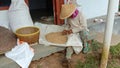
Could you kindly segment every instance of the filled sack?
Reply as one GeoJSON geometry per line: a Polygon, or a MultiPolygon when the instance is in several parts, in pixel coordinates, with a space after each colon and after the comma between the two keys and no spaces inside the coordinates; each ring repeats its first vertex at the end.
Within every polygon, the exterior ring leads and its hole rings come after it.
{"type": "Polygon", "coordinates": [[[24,0],[11,0],[11,4],[9,9],[8,12],[9,22],[10,20],[10,26],[13,32],[14,32],[19,28],[29,26],[33,26],[33,22],[29,12],[29,9],[24,0]]]}

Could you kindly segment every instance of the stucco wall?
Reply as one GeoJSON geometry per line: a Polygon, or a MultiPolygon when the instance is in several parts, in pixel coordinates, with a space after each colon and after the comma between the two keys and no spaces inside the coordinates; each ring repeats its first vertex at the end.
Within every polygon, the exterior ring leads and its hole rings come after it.
{"type": "MultiPolygon", "coordinates": [[[[83,12],[87,19],[90,18],[96,17],[99,16],[106,15],[107,14],[108,2],[110,0],[77,0],[77,3],[81,5],[82,7],[83,12]]],[[[118,9],[118,6],[119,0],[115,0],[115,4],[116,3],[114,7],[116,7],[112,10],[115,10],[117,13],[118,9]]]]}
{"type": "MultiPolygon", "coordinates": [[[[80,4],[82,7],[83,12],[87,19],[90,18],[91,18],[99,16],[106,15],[107,14],[108,0],[77,0],[78,4],[80,4]]],[[[1,12],[0,13],[0,19],[4,19],[3,18],[7,20],[6,16],[7,18],[7,11],[3,11],[1,12]]],[[[119,0],[115,0],[116,2],[115,6],[113,7],[115,7],[114,10],[117,11],[118,7],[119,0]]]]}

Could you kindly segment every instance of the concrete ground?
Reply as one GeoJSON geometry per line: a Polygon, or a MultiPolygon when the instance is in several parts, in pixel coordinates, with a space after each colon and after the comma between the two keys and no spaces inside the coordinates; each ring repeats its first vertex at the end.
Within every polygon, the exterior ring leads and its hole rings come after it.
{"type": "MultiPolygon", "coordinates": [[[[89,27],[88,27],[90,30],[91,31],[97,32],[96,33],[95,41],[96,40],[101,43],[103,43],[104,37],[104,33],[106,21],[106,16],[101,16],[103,17],[98,17],[95,19],[103,19],[103,22],[95,22],[97,23],[93,22],[92,23],[93,19],[92,21],[88,21],[88,23],[89,27]],[[90,23],[89,24],[89,22],[90,22],[90,23]]],[[[118,45],[116,44],[120,43],[120,16],[116,16],[114,21],[113,32],[111,41],[111,45],[118,45]]]]}

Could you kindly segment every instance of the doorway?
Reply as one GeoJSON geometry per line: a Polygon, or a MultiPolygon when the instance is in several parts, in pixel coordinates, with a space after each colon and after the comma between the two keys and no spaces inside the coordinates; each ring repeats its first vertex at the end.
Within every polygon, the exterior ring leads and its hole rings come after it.
{"type": "Polygon", "coordinates": [[[119,1],[118,11],[120,12],[120,0],[119,1]]]}
{"type": "Polygon", "coordinates": [[[34,22],[35,21],[39,21],[46,22],[45,19],[46,21],[48,17],[53,17],[54,16],[53,13],[53,5],[52,0],[29,0],[29,7],[31,16],[34,22]]]}
{"type": "Polygon", "coordinates": [[[32,18],[34,22],[37,21],[44,23],[51,24],[58,24],[58,25],[64,22],[60,20],[59,17],[59,16],[61,5],[62,4],[64,3],[64,0],[29,0],[29,4],[30,12],[32,18]]]}

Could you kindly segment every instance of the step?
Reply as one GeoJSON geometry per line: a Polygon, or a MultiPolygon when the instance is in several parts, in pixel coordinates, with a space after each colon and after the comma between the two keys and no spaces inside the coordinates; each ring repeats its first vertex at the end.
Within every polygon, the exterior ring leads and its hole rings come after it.
{"type": "MultiPolygon", "coordinates": [[[[62,47],[51,46],[37,45],[33,45],[35,46],[31,46],[34,48],[35,52],[35,54],[32,61],[40,59],[40,58],[48,56],[53,53],[64,50],[66,48],[62,47]]],[[[8,58],[3,55],[0,55],[0,68],[19,68],[19,65],[18,65],[12,60],[8,58]]]]}

